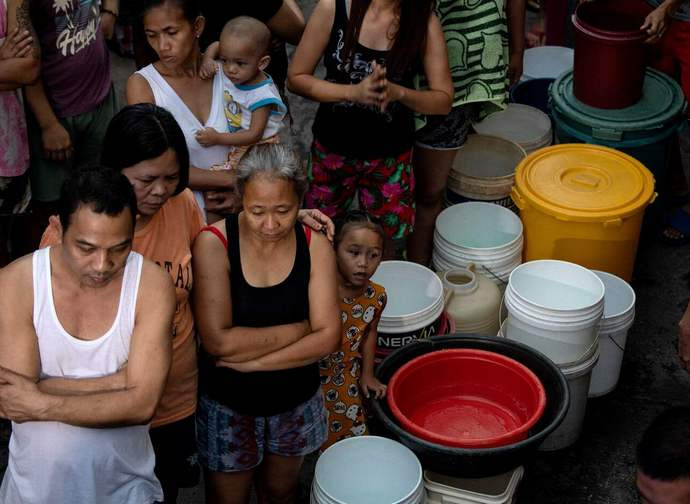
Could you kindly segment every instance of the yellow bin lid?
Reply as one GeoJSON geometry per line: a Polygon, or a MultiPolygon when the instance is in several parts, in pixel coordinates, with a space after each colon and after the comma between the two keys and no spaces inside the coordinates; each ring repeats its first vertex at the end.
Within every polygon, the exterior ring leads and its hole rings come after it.
{"type": "Polygon", "coordinates": [[[561,220],[586,221],[598,222],[624,218],[636,214],[655,199],[653,175],[644,165],[629,155],[608,147],[586,144],[561,144],[538,150],[523,159],[516,169],[515,182],[512,193],[513,199],[519,208],[531,205],[561,220]]]}

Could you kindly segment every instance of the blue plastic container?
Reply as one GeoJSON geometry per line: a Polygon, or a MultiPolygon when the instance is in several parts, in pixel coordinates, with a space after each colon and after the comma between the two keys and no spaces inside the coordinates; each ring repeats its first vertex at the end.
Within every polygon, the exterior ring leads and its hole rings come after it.
{"type": "Polygon", "coordinates": [[[528,105],[537,108],[543,112],[550,115],[549,104],[548,106],[549,96],[549,88],[556,79],[550,78],[537,78],[519,82],[510,90],[510,102],[528,105]]]}
{"type": "Polygon", "coordinates": [[[641,100],[633,106],[621,109],[601,109],[588,106],[577,99],[573,93],[573,72],[569,72],[559,77],[553,84],[550,91],[552,116],[554,120],[557,143],[586,143],[608,146],[629,154],[645,165],[654,175],[657,180],[663,180],[665,176],[670,144],[675,134],[685,126],[685,113],[686,103],[680,86],[671,78],[660,72],[648,68],[646,72],[641,100]]]}

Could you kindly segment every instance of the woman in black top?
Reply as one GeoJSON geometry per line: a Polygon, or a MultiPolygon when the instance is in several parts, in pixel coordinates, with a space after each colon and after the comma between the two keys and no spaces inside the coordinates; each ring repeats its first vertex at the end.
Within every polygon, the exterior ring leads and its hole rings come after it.
{"type": "Polygon", "coordinates": [[[453,93],[445,42],[440,23],[432,11],[432,0],[321,0],[315,7],[288,70],[288,87],[294,92],[321,103],[313,127],[314,139],[310,159],[310,188],[306,196],[307,205],[319,208],[332,218],[342,216],[357,193],[360,207],[381,220],[388,239],[404,238],[411,231],[414,219],[414,185],[411,164],[415,112],[426,114],[447,114],[450,109],[453,93]],[[427,77],[429,90],[414,90],[413,79],[421,68],[427,77]],[[322,55],[326,69],[325,81],[313,74],[322,55]]]}
{"type": "Polygon", "coordinates": [[[257,493],[269,502],[293,502],[303,455],[317,449],[326,437],[326,417],[319,382],[318,359],[336,348],[341,333],[337,298],[335,258],[329,242],[322,234],[312,233],[296,221],[306,181],[301,167],[288,146],[270,144],[254,146],[239,164],[237,180],[244,211],[206,229],[196,240],[193,253],[195,273],[194,313],[203,348],[200,366],[200,394],[197,424],[201,462],[205,469],[207,502],[248,503],[252,478],[257,477],[257,493]]]}

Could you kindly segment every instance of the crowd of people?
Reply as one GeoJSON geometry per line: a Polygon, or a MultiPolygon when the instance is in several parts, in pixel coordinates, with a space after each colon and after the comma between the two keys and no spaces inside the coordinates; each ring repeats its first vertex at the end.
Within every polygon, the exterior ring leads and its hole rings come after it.
{"type": "Polygon", "coordinates": [[[295,1],[140,0],[135,42],[137,70],[126,82],[126,106],[120,108],[113,88],[106,39],[112,38],[120,6],[118,0],[0,0],[0,214],[17,215],[31,208],[31,224],[24,230],[35,251],[0,269],[0,289],[13,295],[0,297],[0,415],[13,421],[9,460],[0,491],[0,502],[175,503],[180,489],[197,485],[203,470],[207,503],[247,503],[253,484],[260,503],[294,502],[303,458],[342,439],[368,433],[366,400],[385,396],[387,387],[373,376],[377,324],[388,299],[384,288],[370,280],[381,260],[405,240],[407,259],[426,265],[430,261],[433,226],[441,205],[453,158],[466,139],[471,121],[505,105],[508,86],[521,78],[526,0],[475,2],[459,0],[319,0],[307,22],[295,1]],[[285,88],[319,103],[308,160],[304,164],[289,141],[285,88]],[[284,43],[298,46],[289,65],[284,43]],[[322,78],[315,69],[322,59],[326,72],[322,78]]]}

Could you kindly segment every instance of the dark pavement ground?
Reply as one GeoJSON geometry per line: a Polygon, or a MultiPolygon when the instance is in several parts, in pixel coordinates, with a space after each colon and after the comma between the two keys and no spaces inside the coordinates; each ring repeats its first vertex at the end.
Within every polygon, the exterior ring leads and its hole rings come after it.
{"type": "MultiPolygon", "coordinates": [[[[651,234],[641,240],[636,268],[632,284],[637,294],[636,319],[630,331],[618,389],[605,397],[589,400],[582,436],[574,446],[557,452],[540,453],[526,465],[526,474],[519,488],[518,504],[616,504],[638,502],[634,486],[634,456],[635,446],[645,428],[656,415],[671,405],[690,404],[690,374],[681,369],[676,353],[677,339],[677,324],[690,297],[690,246],[673,248],[662,244],[651,234]]],[[[289,99],[294,121],[292,132],[298,146],[304,153],[311,140],[310,126],[316,106],[292,95],[289,99]]],[[[114,80],[121,97],[125,80],[133,70],[132,61],[113,57],[114,80]]],[[[314,457],[309,457],[303,468],[301,502],[308,503],[308,487],[313,473],[314,457]]],[[[0,472],[6,467],[9,425],[4,421],[0,425],[0,472]]],[[[203,502],[203,490],[199,487],[182,491],[180,502],[192,504],[203,502]]],[[[308,13],[313,0],[304,0],[300,2],[308,13]]]]}

